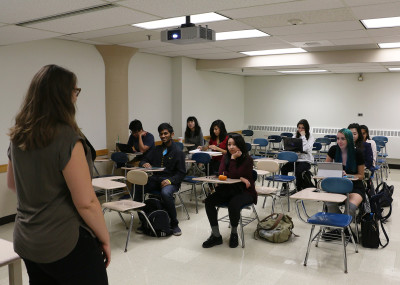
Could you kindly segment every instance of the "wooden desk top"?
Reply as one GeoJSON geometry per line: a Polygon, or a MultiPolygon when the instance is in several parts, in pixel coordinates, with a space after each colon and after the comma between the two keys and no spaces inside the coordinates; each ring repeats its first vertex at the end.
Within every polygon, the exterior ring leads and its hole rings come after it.
{"type": "Polygon", "coordinates": [[[189,143],[183,143],[183,146],[186,147],[191,147],[195,146],[195,144],[189,143]]]}
{"type": "Polygon", "coordinates": [[[189,151],[189,153],[193,154],[196,153],[205,153],[210,155],[211,156],[221,156],[222,154],[222,152],[208,151],[201,151],[196,149],[196,150],[189,151]]]}
{"type": "Polygon", "coordinates": [[[346,195],[333,193],[321,192],[313,192],[317,189],[315,188],[307,188],[290,196],[291,199],[302,200],[310,200],[315,201],[332,202],[339,203],[343,202],[347,199],[346,195]]]}
{"type": "MultiPolygon", "coordinates": [[[[113,189],[122,188],[126,187],[126,185],[127,184],[115,181],[111,180],[113,179],[119,179],[114,177],[115,178],[110,179],[100,178],[94,178],[92,181],[92,186],[97,187],[103,189],[109,190],[113,189]]],[[[109,178],[111,177],[106,177],[109,178]]],[[[123,176],[122,178],[124,178],[123,176]]]]}
{"type": "MultiPolygon", "coordinates": [[[[316,180],[322,180],[328,177],[313,176],[312,178],[316,180]]],[[[342,178],[346,178],[352,181],[360,180],[358,178],[354,177],[344,177],[342,178]]]]}
{"type": "Polygon", "coordinates": [[[256,162],[266,160],[271,160],[276,162],[280,164],[284,164],[288,162],[287,160],[282,160],[270,158],[261,158],[259,159],[255,159],[254,162],[256,162]]]}
{"type": "Polygon", "coordinates": [[[206,182],[211,183],[228,184],[232,184],[241,182],[241,180],[239,179],[235,179],[227,178],[227,180],[219,180],[218,177],[212,176],[203,176],[205,177],[201,177],[193,178],[194,181],[206,182]]]}
{"type": "Polygon", "coordinates": [[[189,159],[185,159],[185,163],[194,163],[197,161],[189,159]]]}
{"type": "Polygon", "coordinates": [[[147,172],[158,172],[163,171],[166,169],[163,167],[154,167],[150,168],[140,167],[121,167],[121,169],[126,170],[137,170],[147,172]]]}

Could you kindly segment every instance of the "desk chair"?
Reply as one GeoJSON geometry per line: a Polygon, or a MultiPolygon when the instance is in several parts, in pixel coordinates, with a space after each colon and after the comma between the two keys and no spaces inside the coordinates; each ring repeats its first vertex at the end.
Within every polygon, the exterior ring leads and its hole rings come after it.
{"type": "MultiPolygon", "coordinates": [[[[126,229],[128,230],[126,242],[124,252],[128,252],[127,251],[128,244],[132,230],[133,223],[134,217],[133,213],[136,211],[142,214],[151,228],[156,237],[157,235],[146,215],[141,209],[145,204],[141,202],[132,201],[132,199],[125,199],[127,200],[122,200],[104,203],[102,204],[103,210],[103,214],[105,214],[106,210],[113,211],[117,212],[121,219],[125,225],[126,229]],[[131,217],[129,227],[127,226],[126,222],[120,213],[129,214],[131,217]]],[[[127,180],[134,185],[141,185],[143,190],[148,181],[148,176],[146,172],[142,171],[137,171],[133,170],[128,172],[127,180]]]]}
{"type": "Polygon", "coordinates": [[[321,162],[322,161],[320,153],[320,151],[322,148],[322,144],[318,142],[314,142],[312,150],[314,159],[314,161],[315,162],[311,163],[311,167],[312,165],[314,169],[314,175],[318,174],[317,173],[317,162],[321,162]]]}
{"type": "Polygon", "coordinates": [[[323,137],[325,138],[318,138],[314,141],[322,144],[322,149],[320,151],[320,159],[325,160],[327,154],[329,149],[329,145],[331,144],[331,140],[329,138],[323,137]]]}
{"type": "Polygon", "coordinates": [[[246,145],[246,149],[250,155],[252,147],[251,143],[246,142],[245,145],[246,145]]]}
{"type": "MultiPolygon", "coordinates": [[[[379,165],[381,169],[381,173],[383,174],[383,170],[385,170],[385,175],[386,179],[387,179],[390,172],[389,166],[387,160],[388,155],[386,150],[387,138],[382,136],[377,136],[373,137],[373,139],[376,143],[377,149],[377,162],[376,160],[377,165],[379,165]]],[[[383,175],[382,178],[383,180],[383,175]]]]}
{"type": "MultiPolygon", "coordinates": [[[[278,175],[274,174],[274,175],[266,177],[266,180],[268,180],[270,185],[270,182],[273,182],[273,186],[275,182],[281,183],[281,193],[284,186],[285,184],[287,187],[287,192],[285,196],[287,196],[288,206],[288,210],[290,213],[290,200],[289,202],[290,190],[289,183],[293,183],[296,190],[296,178],[294,174],[293,176],[287,175],[278,175]]],[[[298,160],[298,156],[296,153],[288,151],[283,151],[278,154],[277,158],[280,160],[285,160],[289,162],[293,162],[294,164],[294,168],[293,172],[295,175],[296,163],[294,163],[298,160]]]]}
{"type": "Polygon", "coordinates": [[[281,143],[282,139],[283,138],[279,135],[270,135],[269,137],[268,135],[269,147],[270,151],[271,149],[278,150],[282,149],[281,143]],[[278,147],[276,147],[276,144],[278,144],[278,147]]]}
{"type": "Polygon", "coordinates": [[[284,132],[279,135],[282,137],[287,137],[292,138],[293,137],[293,133],[288,132],[284,132]]]}
{"type": "MultiPolygon", "coordinates": [[[[114,175],[115,168],[116,169],[126,166],[127,166],[127,162],[129,161],[128,156],[126,153],[122,152],[115,152],[111,154],[111,159],[114,163],[113,162],[112,175],[114,175]]],[[[125,174],[126,176],[126,172],[125,170],[125,174]]]]}
{"type": "Polygon", "coordinates": [[[253,130],[242,130],[242,135],[245,137],[250,137],[250,140],[252,143],[253,139],[254,138],[252,138],[254,134],[253,130]]]}
{"type": "Polygon", "coordinates": [[[253,143],[259,145],[255,146],[254,156],[253,154],[252,158],[254,159],[266,157],[267,153],[268,140],[263,138],[256,138],[253,143]],[[258,148],[259,149],[259,153],[257,156],[256,154],[258,148]],[[262,147],[263,149],[264,147],[264,151],[260,151],[262,147]],[[260,154],[264,154],[264,156],[260,156],[260,154]]]}
{"type": "MultiPolygon", "coordinates": [[[[350,234],[350,238],[355,247],[355,251],[357,254],[358,250],[357,245],[354,240],[350,226],[353,217],[347,214],[342,214],[322,212],[318,212],[312,216],[307,219],[307,223],[312,225],[306,254],[304,262],[304,266],[306,267],[312,241],[316,241],[316,246],[317,248],[322,235],[325,231],[326,228],[332,228],[339,229],[340,231],[343,246],[344,262],[344,272],[347,273],[347,258],[346,247],[349,241],[349,238],[346,238],[344,230],[347,229],[350,234]],[[320,229],[317,234],[313,237],[315,226],[320,226],[320,229]]],[[[329,177],[331,178],[326,178],[321,182],[321,186],[324,191],[331,193],[335,193],[344,194],[347,196],[346,203],[346,209],[348,209],[348,202],[349,194],[353,188],[353,182],[345,178],[339,178],[329,177]]]]}
{"type": "MultiPolygon", "coordinates": [[[[188,184],[192,185],[192,188],[188,190],[179,190],[179,193],[183,193],[189,191],[193,192],[190,194],[194,194],[195,198],[196,208],[196,215],[198,212],[198,199],[196,189],[196,185],[197,185],[201,184],[203,193],[206,197],[205,184],[207,184],[200,181],[196,181],[192,179],[199,177],[197,176],[186,176],[182,182],[188,184]]],[[[194,153],[191,159],[196,161],[196,165],[200,163],[205,165],[205,166],[207,170],[207,177],[209,174],[209,165],[211,158],[209,154],[205,153],[194,153]]]]}
{"type": "MultiPolygon", "coordinates": [[[[240,237],[243,249],[245,246],[244,232],[243,228],[252,222],[257,219],[259,223],[260,221],[258,215],[255,208],[255,207],[254,203],[245,205],[241,208],[240,215],[239,223],[240,227],[240,237]],[[244,209],[248,209],[251,207],[252,210],[255,216],[256,217],[246,216],[242,216],[242,210],[244,209]]],[[[218,221],[230,223],[229,216],[230,215],[226,215],[218,219],[218,221]]],[[[225,203],[217,206],[217,210],[218,212],[220,208],[227,208],[229,204],[225,203]]],[[[257,178],[257,174],[255,170],[253,170],[253,178],[255,182],[257,178]]]]}
{"type": "Polygon", "coordinates": [[[326,135],[323,137],[330,139],[331,143],[334,144],[336,143],[337,139],[337,135],[326,135]]]}
{"type": "MultiPolygon", "coordinates": [[[[255,188],[258,196],[263,197],[264,197],[263,208],[265,207],[266,200],[269,196],[272,200],[272,206],[271,213],[274,213],[274,208],[276,199],[279,198],[280,203],[282,212],[283,214],[283,206],[280,197],[279,193],[279,189],[275,187],[264,186],[264,183],[265,177],[263,174],[262,179],[262,185],[260,186],[256,185],[255,188]]],[[[276,161],[270,160],[265,160],[257,162],[257,170],[263,170],[268,172],[272,174],[273,175],[279,172],[279,165],[276,161]]]]}

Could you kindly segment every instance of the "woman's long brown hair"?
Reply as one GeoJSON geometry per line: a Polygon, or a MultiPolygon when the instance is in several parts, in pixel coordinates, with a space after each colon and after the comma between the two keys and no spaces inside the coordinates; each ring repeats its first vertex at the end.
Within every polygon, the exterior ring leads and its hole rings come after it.
{"type": "Polygon", "coordinates": [[[15,120],[15,124],[10,130],[10,137],[13,144],[23,150],[29,150],[41,148],[48,146],[53,140],[57,132],[57,125],[64,124],[71,126],[77,133],[81,135],[80,131],[75,120],[75,106],[72,100],[72,95],[77,82],[76,75],[70,71],[57,65],[46,65],[39,70],[35,75],[32,80],[20,110],[16,116],[15,120]]]}

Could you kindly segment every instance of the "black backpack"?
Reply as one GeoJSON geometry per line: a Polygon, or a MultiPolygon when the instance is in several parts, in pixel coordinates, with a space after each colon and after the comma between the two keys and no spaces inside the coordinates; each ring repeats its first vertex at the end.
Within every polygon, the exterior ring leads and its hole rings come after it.
{"type": "Polygon", "coordinates": [[[385,193],[383,194],[382,194],[380,200],[379,198],[379,203],[381,207],[387,207],[391,206],[393,200],[392,196],[394,191],[394,187],[393,185],[389,186],[386,182],[383,182],[379,184],[375,190],[376,194],[385,193]]]}
{"type": "Polygon", "coordinates": [[[311,172],[312,171],[307,170],[303,172],[302,171],[301,178],[299,176],[298,179],[296,181],[298,191],[300,191],[300,190],[312,187],[315,187],[315,185],[313,181],[313,176],[311,172]]]}
{"type": "MultiPolygon", "coordinates": [[[[172,230],[170,227],[170,218],[162,203],[159,199],[153,198],[148,199],[143,202],[147,205],[143,209],[146,215],[157,235],[157,237],[164,237],[172,235],[172,230]]],[[[147,221],[142,215],[139,215],[140,221],[141,219],[144,234],[155,237],[155,235],[147,221]]]]}

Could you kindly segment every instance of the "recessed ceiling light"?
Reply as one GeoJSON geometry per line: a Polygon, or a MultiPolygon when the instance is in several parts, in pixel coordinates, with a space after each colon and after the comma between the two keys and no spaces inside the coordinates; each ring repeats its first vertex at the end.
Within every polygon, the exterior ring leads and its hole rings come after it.
{"type": "Polygon", "coordinates": [[[368,29],[383,28],[400,26],[400,17],[388,17],[390,18],[385,18],[369,19],[361,20],[362,24],[368,29]]]}
{"type": "Polygon", "coordinates": [[[296,73],[318,73],[329,72],[326,70],[322,70],[322,69],[320,70],[293,70],[281,71],[277,71],[277,72],[289,74],[296,73]]]}
{"type": "MultiPolygon", "coordinates": [[[[140,23],[136,24],[132,24],[132,27],[133,26],[145,29],[155,29],[171,27],[178,26],[185,23],[186,21],[186,17],[182,16],[183,17],[178,17],[166,19],[147,22],[140,23]]],[[[204,23],[209,22],[214,22],[218,21],[229,20],[229,18],[223,16],[213,12],[201,14],[191,15],[190,17],[191,23],[196,24],[204,23]]]]}
{"type": "Polygon", "coordinates": [[[251,38],[264,37],[271,36],[268,34],[263,32],[256,29],[251,29],[253,30],[244,30],[236,31],[224,32],[216,33],[216,39],[217,41],[222,40],[241,39],[246,38],[251,38]]]}
{"type": "Polygon", "coordinates": [[[394,43],[378,43],[378,46],[381,48],[399,48],[400,46],[400,42],[396,42],[394,43]]]}
{"type": "Polygon", "coordinates": [[[285,54],[296,53],[303,53],[308,52],[303,49],[299,48],[289,48],[285,49],[281,49],[263,50],[255,51],[239,52],[250,56],[267,55],[285,54]]]}
{"type": "Polygon", "coordinates": [[[400,67],[391,67],[386,69],[390,70],[388,71],[400,71],[400,67]]]}

